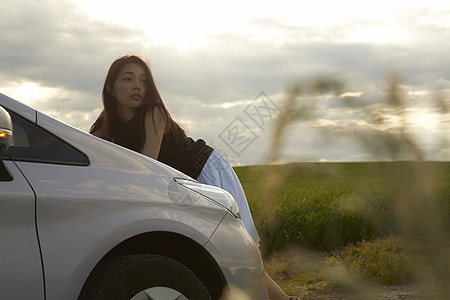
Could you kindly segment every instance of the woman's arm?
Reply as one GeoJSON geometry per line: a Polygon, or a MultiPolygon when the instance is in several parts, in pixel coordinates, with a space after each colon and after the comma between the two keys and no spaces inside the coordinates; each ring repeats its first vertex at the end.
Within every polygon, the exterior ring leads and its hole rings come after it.
{"type": "Polygon", "coordinates": [[[167,124],[163,115],[159,108],[155,108],[152,110],[147,111],[144,121],[145,131],[145,143],[141,153],[155,159],[158,157],[164,133],[165,133],[167,124]]]}

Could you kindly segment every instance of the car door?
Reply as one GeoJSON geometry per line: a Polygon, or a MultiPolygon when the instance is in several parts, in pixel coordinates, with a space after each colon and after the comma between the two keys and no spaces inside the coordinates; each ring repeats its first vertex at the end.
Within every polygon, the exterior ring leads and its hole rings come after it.
{"type": "MultiPolygon", "coordinates": [[[[71,174],[66,165],[88,165],[88,160],[84,155],[32,122],[9,110],[13,125],[13,137],[12,144],[2,157],[6,169],[12,176],[3,175],[3,180],[0,184],[0,221],[2,225],[0,229],[1,237],[8,241],[0,246],[2,253],[0,268],[0,299],[62,299],[53,297],[49,286],[49,272],[50,266],[46,264],[43,254],[45,245],[56,253],[61,252],[58,246],[62,241],[58,240],[44,243],[39,233],[39,223],[43,221],[42,210],[39,202],[43,192],[37,184],[39,180],[46,182],[55,182],[59,179],[56,170],[63,176],[71,174]]],[[[63,280],[68,280],[64,268],[60,265],[58,273],[50,272],[53,277],[58,276],[63,280]]],[[[45,193],[53,194],[52,190],[45,190],[45,193]]]]}
{"type": "Polygon", "coordinates": [[[4,165],[12,176],[12,180],[1,178],[0,181],[0,299],[44,299],[44,288],[43,275],[40,252],[36,229],[35,196],[33,191],[24,177],[13,161],[4,160],[4,165]]]}

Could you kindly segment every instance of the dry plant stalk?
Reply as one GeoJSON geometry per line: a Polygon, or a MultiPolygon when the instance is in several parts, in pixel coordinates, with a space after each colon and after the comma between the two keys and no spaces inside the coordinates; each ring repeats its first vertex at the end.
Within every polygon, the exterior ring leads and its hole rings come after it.
{"type": "MultiPolygon", "coordinates": [[[[440,211],[442,203],[437,203],[438,195],[438,188],[431,169],[424,164],[417,164],[414,169],[406,170],[399,168],[395,174],[387,174],[397,186],[396,193],[393,197],[397,224],[396,231],[406,238],[423,243],[411,253],[416,259],[417,285],[421,293],[431,299],[447,299],[450,292],[450,256],[450,236],[448,230],[449,219],[443,219],[440,211]],[[418,182],[413,186],[406,184],[403,178],[424,178],[423,173],[427,173],[427,182],[418,182]]],[[[362,120],[375,124],[372,133],[355,127],[350,130],[341,127],[342,132],[353,138],[368,151],[384,160],[386,153],[393,162],[406,156],[410,160],[418,162],[426,161],[426,156],[409,132],[407,117],[408,105],[402,92],[399,77],[395,75],[389,79],[384,99],[376,106],[358,103],[357,111],[359,111],[362,120]],[[396,129],[389,132],[382,129],[393,125],[388,121],[394,117],[396,121],[396,129]]],[[[271,147],[268,156],[268,164],[277,164],[281,156],[282,145],[288,129],[293,130],[291,124],[304,120],[318,112],[314,102],[315,97],[330,92],[340,99],[343,107],[354,108],[351,100],[342,95],[343,86],[339,81],[331,79],[321,79],[306,85],[295,84],[288,91],[281,115],[274,127],[271,147]]],[[[255,220],[259,227],[263,223],[268,227],[273,221],[273,213],[277,206],[276,199],[285,179],[289,174],[274,173],[269,174],[264,185],[265,189],[262,201],[262,208],[259,218],[255,220]]],[[[341,270],[328,271],[330,279],[343,282],[345,287],[364,299],[370,299],[371,286],[353,280],[341,270]]],[[[436,97],[438,106],[443,116],[450,112],[448,99],[441,94],[436,97]]],[[[448,137],[441,142],[448,145],[448,137]]],[[[299,254],[295,259],[303,259],[299,254]]]]}

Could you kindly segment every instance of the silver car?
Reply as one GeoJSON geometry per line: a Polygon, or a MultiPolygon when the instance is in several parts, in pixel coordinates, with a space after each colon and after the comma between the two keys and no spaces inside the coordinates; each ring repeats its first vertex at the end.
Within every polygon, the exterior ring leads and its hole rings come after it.
{"type": "Polygon", "coordinates": [[[235,200],[224,190],[200,184],[177,170],[137,153],[95,137],[52,118],[0,93],[0,263],[0,299],[66,300],[71,299],[220,299],[225,291],[238,290],[247,294],[250,299],[268,299],[263,266],[259,250],[243,226],[235,200]]]}

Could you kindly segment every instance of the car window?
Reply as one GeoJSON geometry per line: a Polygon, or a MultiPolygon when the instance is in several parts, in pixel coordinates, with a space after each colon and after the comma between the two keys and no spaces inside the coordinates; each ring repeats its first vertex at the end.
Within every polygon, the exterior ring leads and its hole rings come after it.
{"type": "Polygon", "coordinates": [[[10,111],[11,118],[13,123],[13,139],[10,148],[3,154],[7,156],[3,159],[8,159],[8,155],[12,160],[46,163],[52,163],[72,165],[88,165],[88,160],[85,155],[70,145],[31,122],[10,111]]]}

